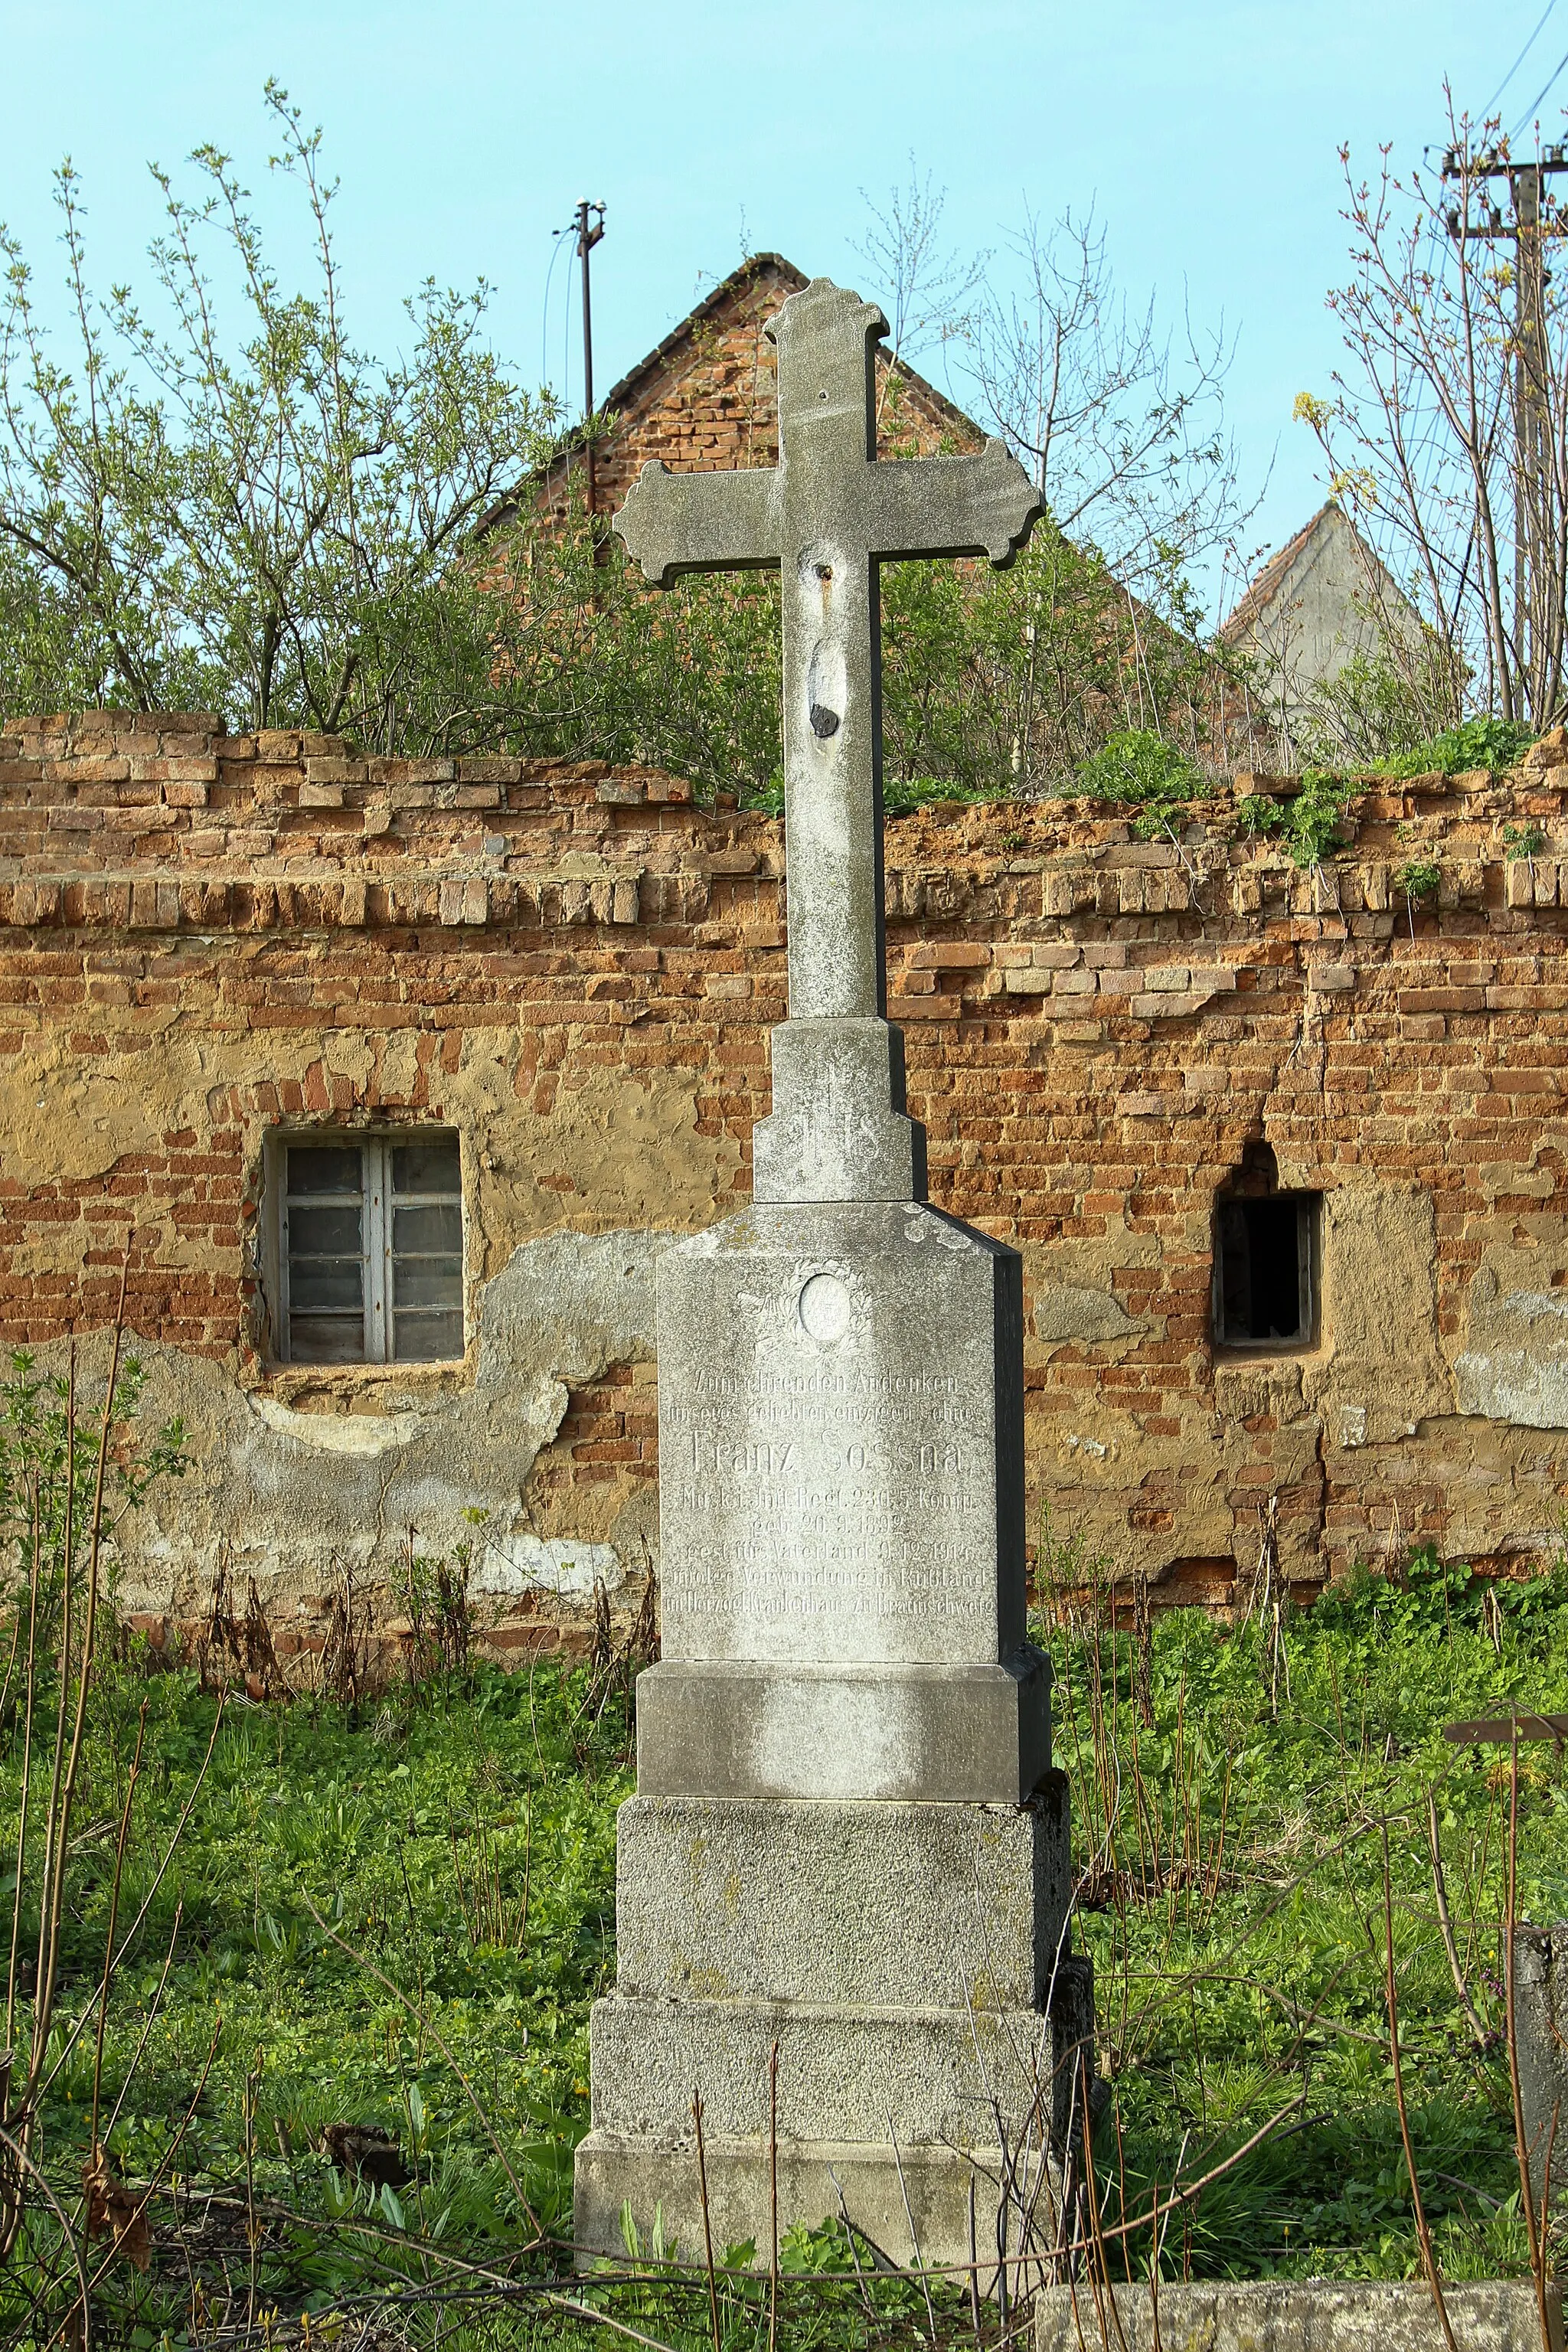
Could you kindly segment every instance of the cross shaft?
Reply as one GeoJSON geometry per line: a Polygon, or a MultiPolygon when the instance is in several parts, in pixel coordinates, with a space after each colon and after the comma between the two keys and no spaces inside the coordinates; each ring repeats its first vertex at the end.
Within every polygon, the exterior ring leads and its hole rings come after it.
{"type": "Polygon", "coordinates": [[[876,462],[874,347],[888,327],[878,308],[820,278],[789,299],[765,330],[778,347],[779,463],[772,468],[673,475],[658,460],[644,466],[614,525],[649,581],[665,588],[682,574],[710,570],[778,568],[782,576],[785,818],[788,861],[789,1020],[773,1038],[774,1117],[757,1129],[757,1176],[771,1199],[912,1197],[921,1190],[918,1149],[904,1137],[898,1041],[884,1021],[879,565],[900,558],[986,554],[997,566],[1010,562],[1041,509],[1019,464],[993,438],[978,455],[876,462]]]}

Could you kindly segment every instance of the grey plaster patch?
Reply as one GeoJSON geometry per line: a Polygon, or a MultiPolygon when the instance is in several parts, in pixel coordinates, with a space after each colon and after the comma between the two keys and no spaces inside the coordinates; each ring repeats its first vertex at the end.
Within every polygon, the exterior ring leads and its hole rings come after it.
{"type": "Polygon", "coordinates": [[[597,1585],[613,1593],[625,1582],[626,1571],[613,1546],[561,1538],[543,1539],[525,1532],[500,1538],[487,1548],[479,1567],[470,1580],[470,1592],[480,1595],[510,1595],[531,1591],[543,1591],[577,1598],[591,1598],[597,1585]]]}
{"type": "Polygon", "coordinates": [[[1469,1344],[1454,1363],[1459,1410],[1521,1426],[1547,1429],[1568,1429],[1568,1293],[1517,1289],[1499,1297],[1491,1268],[1482,1265],[1471,1284],[1469,1344]]]}
{"type": "Polygon", "coordinates": [[[594,1580],[621,1581],[618,1556],[605,1544],[537,1539],[528,1522],[523,1493],[538,1453],[553,1439],[568,1405],[569,1389],[616,1364],[653,1359],[655,1266],[674,1235],[639,1231],[587,1235],[558,1229],[521,1245],[480,1295],[472,1381],[430,1391],[384,1414],[310,1412],[240,1385],[226,1370],[156,1342],[137,1344],[150,1380],[142,1414],[152,1423],[176,1415],[185,1422],[193,1468],[180,1482],[163,1481],[119,1532],[128,1607],[185,1612],[204,1594],[220,1537],[228,1537],[235,1573],[256,1576],[264,1594],[326,1591],[344,1562],[375,1575],[400,1557],[411,1524],[426,1550],[446,1552],[474,1540],[473,1510],[487,1514],[483,1590],[500,1596],[531,1582],[558,1592],[591,1592],[594,1580]]]}
{"type": "Polygon", "coordinates": [[[1034,1316],[1036,1336],[1047,1344],[1079,1341],[1090,1344],[1133,1337],[1148,1328],[1145,1319],[1130,1318],[1110,1291],[1057,1284],[1042,1290],[1037,1300],[1034,1316]]]}
{"type": "Polygon", "coordinates": [[[1322,1203],[1321,1347],[1300,1358],[1301,1400],[1308,1412],[1321,1414],[1336,1441],[1347,1417],[1356,1444],[1378,1444],[1403,1437],[1417,1422],[1453,1412],[1453,1381],[1437,1329],[1436,1208],[1431,1192],[1422,1185],[1357,1181],[1328,1187],[1322,1203]]]}

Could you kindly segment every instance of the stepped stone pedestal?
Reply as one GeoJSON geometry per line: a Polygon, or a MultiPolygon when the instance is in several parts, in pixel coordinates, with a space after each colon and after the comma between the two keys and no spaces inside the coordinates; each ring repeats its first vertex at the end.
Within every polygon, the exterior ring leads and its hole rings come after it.
{"type": "Polygon", "coordinates": [[[712,2227],[719,2242],[767,2243],[770,2226],[770,2057],[775,2042],[781,2227],[844,2211],[896,2261],[968,2263],[973,2182],[980,2256],[994,2246],[1003,2155],[1065,2135],[1071,2049],[1087,2030],[1082,1966],[1065,1947],[1069,1850],[1065,1788],[1050,1769],[1049,1667],[1023,1638],[1021,1289],[1017,1255],[920,1203],[762,1206],[668,1252],[661,1263],[658,1339],[665,1659],[638,1680],[638,1795],[621,1811],[617,1853],[618,1983],[593,2011],[593,2130],[577,2157],[577,2229],[584,2251],[619,2252],[623,2203],[646,2236],[657,2212],[688,2248],[701,2242],[692,2097],[701,2095],[712,2227]]]}
{"type": "Polygon", "coordinates": [[[776,564],[783,578],[790,1019],[773,1033],[773,1111],[754,1131],[753,1208],[662,1256],[658,1297],[663,1661],[638,1679],[638,1795],[621,1811],[617,1854],[618,1981],[592,2014],[592,2126],[576,2157],[576,2231],[584,2261],[623,2252],[622,2210],[699,2259],[704,2238],[695,2103],[700,2098],[712,2240],[769,2252],[775,2169],[779,2229],[844,2215],[898,2263],[992,2263],[1077,2113],[1079,2053],[1093,2026],[1088,1967],[1069,1951],[1066,1789],[1050,1766],[1049,1668],[1025,1636],[1021,1264],[1016,1253],[925,1205],[923,1134],[905,1113],[901,1039],[883,1018],[877,567],[900,553],[982,552],[1005,562],[1038,510],[1028,479],[998,443],[978,456],[878,465],[872,457],[871,347],[886,322],[855,296],[816,280],[777,317],[780,466],[677,477],[649,467],[616,522],[651,581],[666,584],[685,570],[776,564]]]}

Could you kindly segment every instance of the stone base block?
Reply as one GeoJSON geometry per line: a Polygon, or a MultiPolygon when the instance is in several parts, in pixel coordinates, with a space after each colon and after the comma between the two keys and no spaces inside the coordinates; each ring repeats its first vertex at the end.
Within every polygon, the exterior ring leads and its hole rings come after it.
{"type": "Polygon", "coordinates": [[[1026,1807],[927,1803],[832,1804],[637,1797],[621,1807],[617,1823],[617,1990],[621,1996],[684,2000],[752,2000],[993,2011],[1044,2010],[1058,1967],[1070,1888],[1068,1791],[1064,1776],[1051,1772],[1041,1795],[1026,1807]]]}
{"type": "MultiPolygon", "coordinates": [[[[1157,2319],[1147,2286],[1116,2285],[1114,2316],[1103,2289],[1098,2297],[1087,2284],[1043,2289],[1034,2301],[1035,2352],[1079,2352],[1109,2343],[1130,2352],[1184,2352],[1200,2346],[1207,2352],[1444,2352],[1445,2337],[1426,2284],[1274,2279],[1258,2282],[1169,2284],[1160,2287],[1157,2319]]],[[[1527,2282],[1447,2283],[1444,2296],[1455,2338],[1466,2352],[1542,2352],[1542,2332],[1534,2286],[1527,2282]]],[[[1554,2283],[1548,2296],[1547,2321],[1553,2352],[1563,2352],[1562,2290],[1554,2283]]]]}
{"type": "Polygon", "coordinates": [[[689,2128],[694,2094],[700,2092],[714,2134],[725,2137],[766,2137],[769,2129],[769,2061],[778,2044],[777,2126],[781,2138],[973,2146],[984,2139],[998,2105],[1013,2138],[1049,2104],[1052,2061],[1047,2021],[1034,2011],[867,2008],[816,2003],[662,2000],[616,1993],[595,2003],[590,2018],[594,2125],[630,2137],[668,2139],[689,2128]]]}
{"type": "MultiPolygon", "coordinates": [[[[894,2266],[965,2267],[971,2260],[971,2189],[977,2258],[984,2262],[995,2248],[1000,2152],[978,2150],[972,2156],[943,2147],[894,2148],[889,2144],[813,2142],[778,2147],[778,2208],[780,2233],[797,2222],[809,2227],[845,2215],[894,2266]]],[[[627,2260],[621,2212],[627,2205],[645,2248],[659,2215],[667,2245],[676,2239],[679,2259],[703,2261],[703,2202],[692,2139],[654,2142],[596,2129],[578,2147],[575,2164],[575,2229],[579,2265],[590,2269],[598,2259],[627,2260]]],[[[716,2252],[752,2241],[759,2266],[769,2261],[771,2221],[770,2149],[765,2142],[710,2137],[704,2126],[710,2224],[716,2252]]]]}
{"type": "Polygon", "coordinates": [[[1026,1648],[1007,1664],[957,1665],[883,1664],[824,1666],[758,1661],[665,1662],[644,1672],[637,1683],[637,1783],[639,1794],[739,1799],[937,1801],[1018,1805],[1034,1794],[1050,1767],[1049,1665],[1041,1654],[1026,1648]]]}
{"type": "Polygon", "coordinates": [[[1547,1928],[1519,1922],[1513,1933],[1518,2059],[1527,2144],[1535,2198],[1547,2195],[1548,2153],[1552,2206],[1567,2206],[1568,2142],[1568,1922],[1547,1928]]]}
{"type": "Polygon", "coordinates": [[[753,1201],[760,1203],[908,1202],[921,1200],[926,1189],[925,1129],[906,1115],[902,1032],[879,1017],[795,1018],[772,1030],[771,1047],[773,1110],[753,1129],[753,1201]]]}

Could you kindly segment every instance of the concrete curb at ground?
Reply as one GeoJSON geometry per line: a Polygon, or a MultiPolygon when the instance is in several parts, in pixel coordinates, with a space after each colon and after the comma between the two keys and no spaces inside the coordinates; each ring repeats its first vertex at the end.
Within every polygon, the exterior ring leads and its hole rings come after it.
{"type": "MultiPolygon", "coordinates": [[[[1257,2282],[1168,2284],[1159,2294],[1160,2352],[1446,2352],[1429,2290],[1424,2283],[1363,2283],[1331,2280],[1275,2280],[1257,2282]]],[[[1087,2285],[1045,2289],[1035,2300],[1035,2352],[1100,2352],[1107,2342],[1114,2352],[1154,2351],[1150,2291],[1145,2286],[1119,2286],[1115,2291],[1116,2313],[1087,2285]]],[[[1530,2283],[1488,2281],[1448,2286],[1445,2297],[1458,2352],[1542,2352],[1535,2293],[1530,2283]]],[[[1554,2352],[1563,2352],[1562,2289],[1553,2287],[1549,2308],[1554,2352]]]]}

